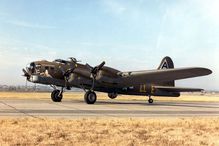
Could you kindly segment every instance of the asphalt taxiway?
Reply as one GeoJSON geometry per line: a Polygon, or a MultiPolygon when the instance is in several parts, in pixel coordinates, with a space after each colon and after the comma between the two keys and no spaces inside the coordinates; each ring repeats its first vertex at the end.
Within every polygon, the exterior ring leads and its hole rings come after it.
{"type": "Polygon", "coordinates": [[[185,102],[179,101],[181,102],[171,101],[156,101],[152,104],[149,104],[145,101],[133,101],[107,100],[99,100],[93,105],[88,105],[82,100],[64,100],[60,103],[55,103],[49,100],[19,99],[0,99],[0,117],[43,117],[66,118],[89,117],[184,117],[207,116],[219,116],[219,102],[185,102]]]}

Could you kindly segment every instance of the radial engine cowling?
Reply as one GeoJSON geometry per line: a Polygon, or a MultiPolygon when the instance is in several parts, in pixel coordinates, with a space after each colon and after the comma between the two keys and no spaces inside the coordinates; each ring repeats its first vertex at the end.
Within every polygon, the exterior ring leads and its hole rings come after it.
{"type": "Polygon", "coordinates": [[[81,79],[80,78],[77,74],[73,73],[71,73],[68,78],[68,82],[71,83],[77,82],[81,79]]]}

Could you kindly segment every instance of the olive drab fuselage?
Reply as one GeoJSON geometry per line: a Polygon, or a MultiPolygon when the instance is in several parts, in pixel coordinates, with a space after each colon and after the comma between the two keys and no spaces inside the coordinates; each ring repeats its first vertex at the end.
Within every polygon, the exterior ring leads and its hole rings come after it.
{"type": "MultiPolygon", "coordinates": [[[[92,100],[96,95],[93,91],[107,92],[110,98],[114,98],[118,95],[116,94],[134,95],[161,96],[177,97],[180,96],[180,92],[193,92],[202,91],[202,89],[196,88],[185,88],[175,87],[175,80],[183,79],[207,75],[213,73],[209,69],[197,67],[189,68],[181,68],[175,69],[172,59],[169,57],[165,57],[161,62],[158,69],[154,70],[122,72],[113,68],[105,66],[105,62],[102,62],[100,65],[93,67],[88,64],[82,64],[78,62],[75,58],[70,58],[70,60],[64,60],[58,59],[54,61],[50,62],[45,60],[32,62],[26,69],[27,70],[23,69],[24,75],[30,82],[60,87],[62,87],[61,92],[55,89],[52,95],[53,101],[59,101],[54,97],[62,97],[63,87],[69,90],[73,87],[84,89],[85,91],[88,90],[85,95],[85,101],[88,103],[93,103],[97,100],[92,100]]],[[[153,102],[151,98],[150,99],[149,103],[153,102]]]]}

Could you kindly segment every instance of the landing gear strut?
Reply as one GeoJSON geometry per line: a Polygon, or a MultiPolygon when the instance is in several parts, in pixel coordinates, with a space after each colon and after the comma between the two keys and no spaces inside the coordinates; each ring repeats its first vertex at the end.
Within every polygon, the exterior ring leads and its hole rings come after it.
{"type": "Polygon", "coordinates": [[[94,104],[96,102],[97,98],[96,93],[92,91],[87,91],[84,96],[84,99],[87,104],[94,104]]]}
{"type": "Polygon", "coordinates": [[[150,95],[149,98],[148,103],[152,104],[153,102],[153,100],[150,95]]]}
{"type": "Polygon", "coordinates": [[[63,87],[61,91],[56,89],[51,93],[51,98],[53,102],[61,102],[61,101],[63,97],[63,87]]]}
{"type": "Polygon", "coordinates": [[[96,78],[97,77],[99,72],[103,67],[105,64],[104,60],[101,64],[95,67],[91,67],[88,63],[86,66],[90,71],[90,76],[92,80],[92,84],[90,90],[88,91],[85,90],[85,87],[84,89],[86,92],[85,96],[84,94],[84,99],[87,104],[94,104],[96,102],[97,98],[96,94],[93,90],[95,86],[96,78]]]}

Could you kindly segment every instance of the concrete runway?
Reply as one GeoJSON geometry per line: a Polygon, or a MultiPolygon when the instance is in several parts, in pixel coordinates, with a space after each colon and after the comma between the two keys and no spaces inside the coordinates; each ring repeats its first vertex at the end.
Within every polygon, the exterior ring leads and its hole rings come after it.
{"type": "Polygon", "coordinates": [[[219,116],[219,102],[172,102],[156,101],[152,104],[148,104],[147,101],[132,101],[106,100],[99,100],[93,105],[88,105],[82,100],[73,100],[65,99],[60,103],[55,103],[49,100],[41,100],[35,99],[37,100],[27,99],[12,99],[4,100],[0,99],[0,117],[43,117],[66,118],[91,117],[184,117],[207,116],[219,116]]]}

